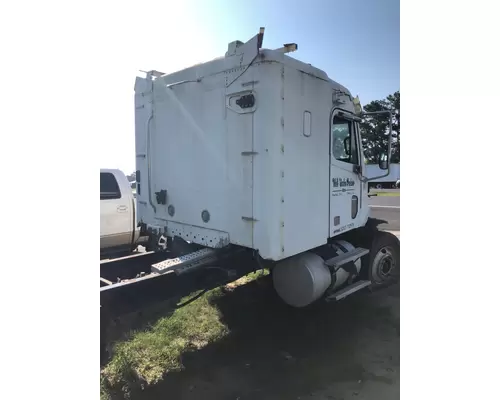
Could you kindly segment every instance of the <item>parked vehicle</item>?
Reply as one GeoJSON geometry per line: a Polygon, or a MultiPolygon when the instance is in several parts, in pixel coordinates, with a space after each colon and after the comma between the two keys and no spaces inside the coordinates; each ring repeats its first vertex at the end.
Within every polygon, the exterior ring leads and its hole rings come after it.
{"type": "Polygon", "coordinates": [[[119,255],[128,254],[134,251],[139,243],[143,243],[148,240],[146,236],[141,236],[141,230],[137,222],[136,203],[135,199],[131,186],[123,172],[117,169],[100,169],[100,243],[101,257],[107,257],[113,255],[119,255]]]}
{"type": "MultiPolygon", "coordinates": [[[[169,74],[151,71],[144,77],[137,77],[135,84],[135,111],[137,206],[139,222],[157,248],[141,262],[136,259],[124,261],[119,268],[113,263],[101,263],[101,306],[109,314],[125,313],[164,298],[184,296],[194,290],[211,288],[236,279],[252,270],[270,268],[275,290],[283,301],[294,307],[304,307],[321,299],[328,301],[339,300],[363,288],[391,283],[399,266],[399,240],[391,234],[379,231],[371,218],[368,197],[368,184],[391,174],[390,160],[379,163],[380,174],[370,175],[364,160],[359,126],[362,110],[358,99],[353,97],[347,88],[332,80],[321,70],[285,55],[298,48],[294,43],[275,50],[261,49],[264,32],[262,28],[260,33],[245,43],[236,41],[229,44],[225,57],[169,74]],[[120,284],[113,276],[115,270],[120,270],[120,284]]],[[[379,158],[384,161],[391,152],[390,140],[386,153],[379,158]]],[[[387,115],[391,129],[392,114],[386,111],[375,114],[387,115]]]]}

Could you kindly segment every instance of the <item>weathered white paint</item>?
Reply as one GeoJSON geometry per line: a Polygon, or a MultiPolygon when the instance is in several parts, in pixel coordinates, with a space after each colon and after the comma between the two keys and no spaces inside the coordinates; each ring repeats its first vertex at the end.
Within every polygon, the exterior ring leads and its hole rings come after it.
{"type": "MultiPolygon", "coordinates": [[[[351,165],[330,159],[330,124],[333,111],[342,109],[350,113],[354,112],[353,100],[348,90],[330,79],[325,72],[290,57],[279,51],[261,50],[257,56],[254,40],[245,44],[231,45],[225,57],[154,79],[137,77],[135,86],[137,169],[141,171],[141,194],[137,196],[139,219],[151,226],[166,229],[173,222],[186,235],[192,230],[191,241],[206,244],[206,238],[192,238],[201,229],[210,230],[222,240],[228,236],[231,243],[259,250],[263,258],[279,260],[326,243],[328,237],[364,225],[369,215],[367,188],[351,165]],[[333,177],[354,179],[353,190],[333,194],[333,177]],[[254,107],[242,110],[235,101],[244,94],[254,94],[256,102],[254,107]],[[167,205],[157,205],[154,192],[167,189],[167,205]],[[352,195],[358,196],[359,209],[355,218],[351,218],[352,195]],[[208,210],[211,220],[204,222],[201,217],[203,210],[208,210]],[[308,136],[304,134],[304,111],[309,113],[306,118],[308,136]],[[175,215],[169,216],[168,205],[175,206],[175,215]],[[334,215],[340,218],[340,224],[333,226],[334,215]]],[[[360,168],[366,168],[360,151],[360,168]]]]}

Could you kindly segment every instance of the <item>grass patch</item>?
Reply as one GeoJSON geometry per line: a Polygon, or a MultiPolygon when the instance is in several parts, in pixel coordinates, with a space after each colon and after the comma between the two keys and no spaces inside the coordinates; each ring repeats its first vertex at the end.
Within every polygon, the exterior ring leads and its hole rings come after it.
{"type": "Polygon", "coordinates": [[[400,192],[374,192],[376,193],[371,193],[374,194],[375,196],[396,197],[400,197],[400,192]]]}
{"type": "MultiPolygon", "coordinates": [[[[106,400],[111,398],[110,392],[128,392],[131,388],[142,385],[153,385],[161,381],[165,375],[171,372],[182,370],[182,355],[187,352],[199,349],[227,335],[230,330],[222,323],[220,310],[214,305],[214,300],[222,296],[230,295],[218,288],[208,292],[203,296],[191,303],[174,311],[170,316],[160,318],[146,330],[133,332],[128,335],[128,339],[115,343],[112,357],[110,361],[101,372],[101,400],[106,400]]],[[[229,290],[257,279],[261,272],[256,272],[248,275],[226,286],[229,290]]],[[[182,299],[181,303],[189,299],[190,297],[182,299]]]]}

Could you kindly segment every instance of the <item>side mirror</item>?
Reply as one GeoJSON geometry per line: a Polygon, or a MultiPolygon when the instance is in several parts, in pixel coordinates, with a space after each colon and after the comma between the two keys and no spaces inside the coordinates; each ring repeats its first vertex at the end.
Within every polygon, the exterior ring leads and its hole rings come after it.
{"type": "Polygon", "coordinates": [[[388,163],[386,154],[382,153],[379,157],[379,168],[382,170],[387,170],[388,168],[388,163]]]}

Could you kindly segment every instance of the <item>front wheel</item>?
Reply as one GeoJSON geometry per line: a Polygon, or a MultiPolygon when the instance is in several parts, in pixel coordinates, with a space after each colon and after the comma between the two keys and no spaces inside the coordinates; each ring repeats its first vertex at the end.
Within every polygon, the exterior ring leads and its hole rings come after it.
{"type": "Polygon", "coordinates": [[[368,272],[369,278],[374,285],[377,286],[387,285],[395,282],[399,279],[400,256],[400,243],[398,238],[390,233],[389,232],[377,232],[372,244],[369,257],[368,272]]]}

